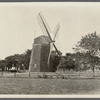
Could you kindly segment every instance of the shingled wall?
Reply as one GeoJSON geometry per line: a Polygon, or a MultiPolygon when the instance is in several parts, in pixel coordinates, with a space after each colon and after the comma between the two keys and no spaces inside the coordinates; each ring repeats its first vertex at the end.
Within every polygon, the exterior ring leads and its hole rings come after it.
{"type": "Polygon", "coordinates": [[[33,72],[40,72],[40,65],[41,51],[41,44],[33,44],[33,50],[32,48],[33,51],[32,52],[30,66],[30,71],[33,72]]]}
{"type": "Polygon", "coordinates": [[[48,60],[48,58],[50,50],[50,46],[49,42],[50,42],[48,37],[46,36],[41,36],[37,37],[34,41],[34,42],[33,46],[32,51],[30,62],[29,69],[30,72],[48,72],[52,71],[52,66],[47,64],[48,60]]]}
{"type": "Polygon", "coordinates": [[[41,46],[41,56],[40,67],[40,71],[43,72],[49,72],[49,67],[47,63],[48,62],[48,58],[50,50],[50,46],[47,44],[45,44],[41,46]]]}

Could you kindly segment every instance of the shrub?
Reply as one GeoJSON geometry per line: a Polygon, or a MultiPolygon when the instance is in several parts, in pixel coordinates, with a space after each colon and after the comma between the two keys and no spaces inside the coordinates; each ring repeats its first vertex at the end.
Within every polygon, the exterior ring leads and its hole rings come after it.
{"type": "Polygon", "coordinates": [[[45,74],[43,74],[43,78],[45,78],[45,79],[49,77],[45,74]]]}
{"type": "Polygon", "coordinates": [[[38,78],[42,78],[42,76],[40,75],[38,75],[38,78]]]}

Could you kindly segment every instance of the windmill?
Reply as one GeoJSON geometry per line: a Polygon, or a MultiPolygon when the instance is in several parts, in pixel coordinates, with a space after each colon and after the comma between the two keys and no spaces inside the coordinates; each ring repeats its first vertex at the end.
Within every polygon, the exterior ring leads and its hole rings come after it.
{"type": "Polygon", "coordinates": [[[58,34],[60,27],[59,22],[54,29],[54,31],[53,32],[50,30],[49,26],[46,21],[41,11],[37,16],[37,19],[41,29],[43,33],[49,37],[50,41],[50,50],[48,58],[48,65],[49,65],[51,53],[54,47],[55,49],[55,50],[58,55],[58,56],[62,56],[61,55],[57,48],[55,44],[55,40],[58,34]],[[54,34],[54,36],[52,39],[51,34],[52,33],[54,34]]]}
{"type": "Polygon", "coordinates": [[[55,44],[55,40],[57,37],[60,27],[59,22],[54,29],[54,31],[51,31],[48,24],[47,23],[44,17],[43,18],[43,14],[40,12],[39,14],[38,12],[37,19],[39,24],[42,31],[44,35],[39,36],[34,39],[34,42],[32,46],[32,51],[30,59],[29,70],[29,72],[48,72],[52,71],[51,72],[53,71],[53,67],[51,59],[51,52],[53,49],[54,47],[56,52],[59,56],[61,56],[55,44]],[[54,33],[54,37],[52,39],[51,34],[52,33],[54,33]]]}

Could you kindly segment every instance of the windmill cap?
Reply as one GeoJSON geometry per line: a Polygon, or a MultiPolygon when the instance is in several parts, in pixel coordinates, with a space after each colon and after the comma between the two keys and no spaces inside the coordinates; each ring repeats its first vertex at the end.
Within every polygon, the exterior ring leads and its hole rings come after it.
{"type": "Polygon", "coordinates": [[[51,41],[48,36],[44,35],[42,35],[34,39],[34,44],[49,44],[51,41]]]}

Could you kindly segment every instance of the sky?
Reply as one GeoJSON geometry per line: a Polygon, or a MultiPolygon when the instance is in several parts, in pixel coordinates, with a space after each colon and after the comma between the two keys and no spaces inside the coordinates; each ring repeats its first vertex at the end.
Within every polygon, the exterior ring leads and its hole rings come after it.
{"type": "MultiPolygon", "coordinates": [[[[55,2],[47,3],[40,3],[34,2],[36,3],[0,3],[0,59],[3,59],[9,55],[18,54],[24,53],[27,49],[31,49],[34,39],[35,38],[41,35],[43,35],[43,33],[40,28],[39,24],[37,20],[37,16],[39,12],[42,12],[46,20],[49,25],[50,29],[53,31],[57,23],[60,23],[60,30],[57,38],[55,43],[58,49],[59,50],[64,54],[66,53],[73,52],[73,48],[81,38],[83,36],[84,36],[89,33],[92,33],[96,31],[98,35],[100,32],[100,3],[87,3],[63,2],[62,3],[58,2],[54,3],[55,2]]],[[[53,35],[51,32],[51,36],[53,37],[53,35]]]]}

